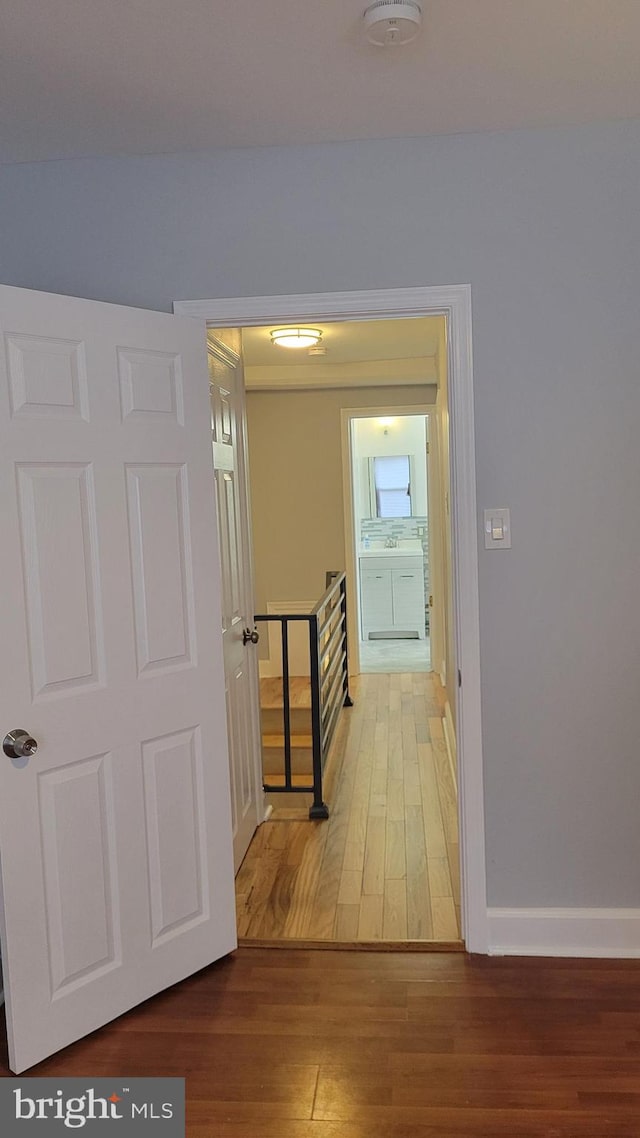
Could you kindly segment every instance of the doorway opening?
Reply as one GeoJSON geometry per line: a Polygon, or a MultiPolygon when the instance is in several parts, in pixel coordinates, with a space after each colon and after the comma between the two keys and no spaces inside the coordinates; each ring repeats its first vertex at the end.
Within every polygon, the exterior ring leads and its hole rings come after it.
{"type": "MultiPolygon", "coordinates": [[[[461,903],[464,938],[469,951],[485,952],[488,943],[482,780],[477,563],[477,543],[473,419],[473,383],[471,361],[471,313],[469,285],[385,290],[374,292],[318,294],[182,302],[174,306],[177,313],[205,318],[210,328],[260,326],[310,321],[311,317],[329,322],[357,321],[437,315],[445,317],[447,329],[445,351],[450,400],[441,417],[442,464],[451,471],[451,598],[445,617],[443,664],[449,674],[450,688],[455,677],[452,717],[458,761],[462,880],[461,903]],[[445,650],[453,645],[453,654],[445,650]]],[[[355,641],[351,627],[350,646],[355,641]]],[[[351,620],[356,619],[351,605],[351,620]]]]}
{"type": "Polygon", "coordinates": [[[435,423],[438,392],[446,405],[445,318],[428,317],[409,320],[334,323],[316,321],[325,353],[274,349],[269,325],[241,330],[248,441],[247,456],[253,560],[261,731],[261,774],[267,794],[268,818],[254,835],[236,879],[239,936],[250,941],[454,944],[460,942],[460,881],[455,759],[442,723],[450,699],[440,677],[430,675],[430,578],[425,554],[430,544],[437,550],[439,531],[431,533],[427,485],[427,416],[435,423]],[[309,800],[313,770],[313,656],[306,616],[317,607],[328,571],[344,572],[348,621],[357,631],[344,692],[353,708],[342,707],[340,667],[330,664],[344,646],[338,622],[326,634],[328,658],[321,650],[319,675],[327,662],[328,683],[319,695],[321,724],[336,724],[323,753],[323,805],[328,805],[329,819],[311,828],[307,816],[323,817],[309,800]]]}
{"type": "Polygon", "coordinates": [[[345,495],[351,495],[350,509],[344,511],[353,521],[353,531],[345,538],[351,542],[357,567],[354,592],[357,605],[357,616],[359,672],[365,673],[415,673],[431,671],[430,638],[434,598],[430,588],[430,552],[439,537],[433,530],[428,508],[429,422],[428,408],[390,414],[387,407],[344,413],[350,459],[350,480],[344,487],[345,495]]]}

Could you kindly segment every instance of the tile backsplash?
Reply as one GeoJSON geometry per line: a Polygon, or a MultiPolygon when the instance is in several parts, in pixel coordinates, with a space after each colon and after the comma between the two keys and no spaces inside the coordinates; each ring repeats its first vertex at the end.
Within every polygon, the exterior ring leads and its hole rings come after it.
{"type": "Polygon", "coordinates": [[[426,517],[415,516],[408,518],[379,518],[361,519],[361,528],[360,537],[361,543],[366,536],[372,539],[383,539],[392,538],[397,540],[404,539],[417,538],[421,541],[424,553],[424,562],[425,599],[426,605],[425,620],[427,631],[429,627],[429,608],[428,604],[429,590],[429,550],[428,523],[426,517]]]}

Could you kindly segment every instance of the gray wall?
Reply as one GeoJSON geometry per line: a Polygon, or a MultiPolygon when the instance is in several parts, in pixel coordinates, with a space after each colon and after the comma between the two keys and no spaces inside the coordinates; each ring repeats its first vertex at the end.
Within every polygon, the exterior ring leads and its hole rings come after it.
{"type": "Polygon", "coordinates": [[[4,282],[166,309],[173,299],[471,282],[473,300],[479,506],[511,506],[514,549],[503,553],[480,551],[481,633],[489,902],[506,906],[637,906],[640,902],[640,588],[640,312],[640,123],[634,122],[576,129],[224,152],[207,155],[54,163],[6,168],[1,173],[0,265],[4,282]]]}

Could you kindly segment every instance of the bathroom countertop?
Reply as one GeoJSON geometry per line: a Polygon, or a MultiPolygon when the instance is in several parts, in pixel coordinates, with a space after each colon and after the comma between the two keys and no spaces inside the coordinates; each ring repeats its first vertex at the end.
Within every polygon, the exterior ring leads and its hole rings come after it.
{"type": "Polygon", "coordinates": [[[390,547],[386,547],[382,544],[378,545],[371,544],[366,550],[362,544],[359,550],[359,557],[363,558],[374,557],[413,556],[423,558],[423,550],[422,545],[419,539],[405,539],[396,546],[390,547]]]}

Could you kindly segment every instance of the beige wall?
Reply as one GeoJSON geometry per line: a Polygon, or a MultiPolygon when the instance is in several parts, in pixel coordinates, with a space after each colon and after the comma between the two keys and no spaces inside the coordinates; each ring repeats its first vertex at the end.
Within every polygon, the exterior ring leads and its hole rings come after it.
{"type": "Polygon", "coordinates": [[[356,389],[346,388],[327,391],[247,392],[247,412],[256,605],[256,611],[264,612],[267,601],[317,599],[323,593],[326,569],[345,569],[341,436],[341,409],[355,407],[405,407],[435,402],[436,387],[425,385],[356,389]]]}

